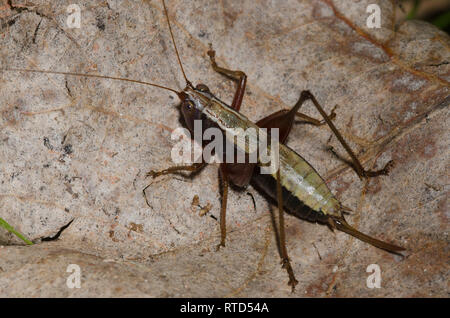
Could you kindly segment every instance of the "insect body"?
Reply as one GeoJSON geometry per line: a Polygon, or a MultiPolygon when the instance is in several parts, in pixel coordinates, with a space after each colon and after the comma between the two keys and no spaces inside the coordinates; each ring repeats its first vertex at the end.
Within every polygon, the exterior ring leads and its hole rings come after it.
{"type": "MultiPolygon", "coordinates": [[[[381,241],[366,235],[351,227],[345,220],[343,214],[346,209],[334,196],[318,173],[309,163],[293,150],[283,144],[279,144],[279,168],[274,174],[260,174],[260,164],[245,163],[233,164],[221,163],[221,170],[224,181],[224,194],[222,203],[221,222],[222,235],[220,246],[225,246],[225,238],[226,234],[225,225],[226,201],[229,181],[239,186],[245,186],[251,182],[271,197],[278,202],[280,213],[280,240],[283,264],[286,268],[290,277],[289,283],[293,288],[297,283],[290,265],[284,241],[283,207],[295,215],[308,220],[328,224],[332,229],[336,228],[354,236],[379,248],[395,253],[402,252],[403,248],[381,241]]],[[[183,115],[188,127],[192,130],[194,120],[202,120],[209,127],[216,125],[224,131],[238,127],[245,129],[254,128],[257,132],[260,127],[279,125],[281,130],[280,137],[280,142],[284,142],[289,134],[284,131],[293,125],[281,125],[287,119],[293,121],[295,115],[302,102],[308,98],[312,98],[315,103],[318,103],[308,90],[302,93],[299,102],[292,110],[275,114],[267,117],[255,124],[234,109],[214,97],[205,85],[199,84],[195,89],[189,81],[187,87],[179,94],[183,115]]],[[[152,171],[148,174],[153,177],[182,170],[196,170],[202,168],[204,164],[195,164],[191,166],[177,166],[157,172],[152,171]]],[[[361,169],[361,176],[373,176],[387,174],[392,163],[387,164],[384,169],[377,171],[367,171],[363,169],[357,160],[356,166],[361,169]]],[[[325,121],[331,122],[330,118],[324,113],[325,121]]],[[[209,52],[213,57],[213,51],[209,52]]]]}
{"type": "MultiPolygon", "coordinates": [[[[278,111],[254,123],[239,112],[245,91],[247,76],[241,71],[234,71],[219,67],[215,60],[215,53],[211,48],[208,52],[213,69],[237,82],[237,89],[230,107],[214,96],[206,85],[202,84],[195,86],[187,79],[178,53],[164,1],[162,1],[170,32],[180,67],[186,82],[185,90],[179,91],[156,84],[133,80],[106,76],[51,71],[6,69],[2,70],[37,72],[101,78],[116,80],[122,80],[159,87],[176,93],[181,102],[181,112],[188,129],[193,132],[196,120],[201,121],[204,128],[215,127],[226,133],[237,128],[247,129],[252,128],[258,134],[262,128],[270,129],[275,128],[279,129],[279,159],[276,170],[268,174],[260,173],[264,166],[259,159],[257,162],[234,163],[222,162],[220,166],[223,193],[220,217],[221,240],[219,246],[225,246],[226,236],[226,213],[229,183],[242,187],[253,184],[277,202],[279,213],[279,225],[280,249],[283,266],[288,272],[290,285],[294,288],[297,282],[289,261],[286,246],[284,228],[284,209],[295,215],[308,220],[322,223],[354,236],[379,248],[398,254],[403,248],[367,236],[348,225],[343,216],[347,209],[334,196],[316,170],[303,158],[285,144],[297,116],[315,125],[327,124],[352,158],[352,167],[360,177],[369,177],[388,174],[390,163],[378,171],[366,171],[331,121],[336,114],[327,115],[314,96],[308,91],[303,91],[298,101],[292,109],[278,111]],[[299,113],[300,106],[307,100],[311,100],[323,118],[323,122],[299,113]]],[[[154,178],[163,175],[181,171],[196,171],[208,164],[204,161],[187,166],[175,166],[159,171],[150,171],[147,175],[154,178]]],[[[236,143],[235,147],[249,154],[247,149],[236,143]]],[[[145,197],[147,186],[143,191],[145,197]]]]}

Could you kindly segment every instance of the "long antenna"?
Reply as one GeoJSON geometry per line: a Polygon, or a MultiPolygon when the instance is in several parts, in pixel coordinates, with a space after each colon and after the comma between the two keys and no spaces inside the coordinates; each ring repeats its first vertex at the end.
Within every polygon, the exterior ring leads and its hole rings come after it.
{"type": "Polygon", "coordinates": [[[159,88],[171,91],[179,95],[179,91],[164,86],[152,83],[136,80],[124,78],[115,77],[99,75],[91,74],[87,74],[67,72],[63,72],[43,70],[27,69],[5,68],[1,68],[0,70],[3,71],[29,72],[34,73],[39,73],[54,74],[74,76],[83,77],[100,78],[114,80],[118,80],[147,85],[153,86],[159,88]]]}
{"type": "Polygon", "coordinates": [[[178,61],[183,75],[185,79],[187,85],[193,87],[192,83],[188,80],[183,67],[178,51],[174,38],[171,26],[169,19],[168,12],[164,0],[161,0],[164,8],[165,14],[167,21],[171,37],[175,50],[178,61]]]}

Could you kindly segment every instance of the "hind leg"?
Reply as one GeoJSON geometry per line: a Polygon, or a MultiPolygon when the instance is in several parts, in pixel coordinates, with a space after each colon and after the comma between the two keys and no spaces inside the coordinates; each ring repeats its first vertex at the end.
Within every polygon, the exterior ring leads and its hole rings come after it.
{"type": "Polygon", "coordinates": [[[302,92],[298,101],[295,107],[300,108],[303,103],[307,100],[311,100],[312,102],[334,134],[351,158],[351,162],[350,164],[355,171],[359,176],[364,178],[373,177],[381,175],[388,175],[389,171],[393,164],[390,160],[382,169],[374,171],[370,170],[365,170],[359,160],[354,153],[342,136],[333,123],[331,119],[325,112],[312,93],[306,90],[302,92]]]}

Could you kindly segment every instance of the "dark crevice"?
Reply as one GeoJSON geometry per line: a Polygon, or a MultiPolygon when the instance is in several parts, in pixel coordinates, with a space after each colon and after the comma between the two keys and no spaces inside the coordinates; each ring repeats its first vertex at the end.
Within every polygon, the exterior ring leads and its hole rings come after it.
{"type": "Polygon", "coordinates": [[[169,223],[173,229],[174,229],[176,233],[180,235],[181,233],[172,223],[169,219],[169,223]]]}
{"type": "Polygon", "coordinates": [[[12,0],[7,0],[7,3],[11,9],[12,10],[20,14],[20,13],[27,12],[31,12],[36,14],[44,18],[48,18],[49,20],[49,17],[42,13],[36,10],[31,9],[27,7],[17,6],[16,6],[12,4],[12,0]]]}
{"type": "Polygon", "coordinates": [[[443,61],[443,62],[435,64],[429,64],[426,66],[438,67],[443,65],[447,65],[450,64],[450,62],[446,61],[443,61]]]}
{"type": "Polygon", "coordinates": [[[13,26],[16,22],[18,18],[16,15],[15,17],[14,17],[10,20],[1,24],[0,29],[5,29],[5,28],[13,26]]]}
{"type": "Polygon", "coordinates": [[[72,97],[73,97],[71,93],[71,91],[68,85],[67,79],[65,82],[65,87],[67,91],[69,96],[72,97]]]}
{"type": "Polygon", "coordinates": [[[70,226],[74,219],[72,219],[65,225],[60,228],[60,229],[54,236],[41,238],[42,243],[43,242],[48,241],[53,241],[58,240],[62,232],[70,226]]]}
{"type": "Polygon", "coordinates": [[[36,43],[36,37],[41,24],[43,19],[41,19],[38,24],[33,35],[32,41],[35,45],[36,43]]]}
{"type": "Polygon", "coordinates": [[[82,47],[74,40],[72,36],[65,31],[52,17],[44,13],[39,11],[36,9],[28,7],[16,6],[12,4],[12,0],[7,0],[7,4],[10,6],[11,10],[15,11],[18,14],[29,12],[29,13],[33,13],[41,17],[41,18],[45,18],[54,24],[58,30],[65,34],[78,48],[82,47]]]}

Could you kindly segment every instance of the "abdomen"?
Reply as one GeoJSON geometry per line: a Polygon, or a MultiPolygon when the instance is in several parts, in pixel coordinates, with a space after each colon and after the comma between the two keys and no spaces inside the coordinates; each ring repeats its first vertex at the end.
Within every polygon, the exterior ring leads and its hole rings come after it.
{"type": "MultiPolygon", "coordinates": [[[[333,195],[324,181],[311,165],[299,155],[287,146],[280,144],[279,155],[281,184],[283,195],[283,205],[290,213],[302,218],[312,221],[324,221],[328,215],[333,215],[340,216],[340,203],[333,195]]],[[[273,199],[277,201],[276,184],[276,173],[272,174],[260,174],[259,171],[253,176],[252,180],[256,186],[262,190],[273,199]]]]}

